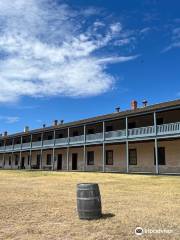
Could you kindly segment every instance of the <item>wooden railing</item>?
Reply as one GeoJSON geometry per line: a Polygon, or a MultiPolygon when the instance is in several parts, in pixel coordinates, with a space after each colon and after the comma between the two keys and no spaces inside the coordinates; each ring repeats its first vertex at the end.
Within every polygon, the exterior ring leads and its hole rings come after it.
{"type": "Polygon", "coordinates": [[[128,132],[128,137],[132,138],[136,137],[149,136],[153,136],[155,134],[155,130],[154,126],[150,126],[146,127],[137,128],[129,129],[128,132]]]}
{"type": "Polygon", "coordinates": [[[126,130],[115,130],[117,131],[113,131],[105,132],[105,140],[118,139],[122,139],[126,138],[126,130]]]}
{"type": "Polygon", "coordinates": [[[178,123],[172,123],[160,125],[157,126],[157,135],[163,135],[172,134],[176,134],[180,133],[180,122],[176,122],[178,123]]]}
{"type": "MultiPolygon", "coordinates": [[[[53,147],[55,142],[55,146],[64,146],[83,143],[99,142],[115,140],[119,140],[128,138],[132,139],[141,138],[151,137],[155,137],[155,133],[157,136],[168,135],[173,135],[180,134],[180,122],[175,122],[177,123],[172,123],[160,125],[157,126],[157,129],[153,126],[142,127],[138,128],[129,129],[128,132],[128,136],[126,136],[126,130],[121,130],[105,132],[104,136],[104,140],[103,138],[103,134],[102,132],[93,134],[87,134],[85,139],[83,135],[71,137],[68,140],[68,137],[64,138],[60,138],[56,139],[48,140],[32,142],[32,149],[49,146],[53,147]]],[[[3,146],[0,147],[0,152],[21,150],[21,144],[16,144],[13,146],[14,145],[9,145],[5,147],[3,146]]],[[[30,149],[31,145],[30,141],[27,143],[23,143],[22,145],[22,149],[30,149]]]]}

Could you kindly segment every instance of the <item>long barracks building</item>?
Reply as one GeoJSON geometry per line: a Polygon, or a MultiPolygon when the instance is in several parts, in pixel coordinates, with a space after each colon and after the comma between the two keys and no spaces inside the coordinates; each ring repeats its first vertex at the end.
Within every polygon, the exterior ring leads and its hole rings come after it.
{"type": "Polygon", "coordinates": [[[63,120],[59,125],[56,120],[52,126],[30,131],[27,127],[20,133],[9,135],[5,132],[0,138],[0,168],[5,169],[33,169],[52,170],[77,171],[125,172],[124,173],[138,172],[159,174],[174,173],[180,174],[180,100],[172,101],[149,106],[145,100],[142,106],[138,107],[136,101],[132,101],[130,110],[120,112],[118,107],[114,113],[78,121],[69,123],[63,123],[63,120]]]}

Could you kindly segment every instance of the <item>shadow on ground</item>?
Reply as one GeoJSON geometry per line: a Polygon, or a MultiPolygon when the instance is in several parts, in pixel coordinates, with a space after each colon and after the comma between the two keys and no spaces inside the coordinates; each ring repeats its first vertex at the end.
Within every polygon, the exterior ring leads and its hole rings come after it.
{"type": "Polygon", "coordinates": [[[102,216],[103,219],[111,218],[115,216],[115,214],[111,213],[103,213],[102,216]]]}

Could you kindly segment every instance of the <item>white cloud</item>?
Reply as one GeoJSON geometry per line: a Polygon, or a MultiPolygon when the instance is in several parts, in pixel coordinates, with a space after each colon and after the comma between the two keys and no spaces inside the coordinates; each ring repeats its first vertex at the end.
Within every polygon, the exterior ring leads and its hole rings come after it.
{"type": "Polygon", "coordinates": [[[166,52],[171,50],[175,48],[180,48],[180,27],[173,27],[173,29],[171,31],[171,35],[170,44],[166,47],[164,48],[162,52],[166,52]]]}
{"type": "Polygon", "coordinates": [[[118,33],[122,30],[122,26],[121,23],[118,22],[118,23],[111,24],[110,28],[113,34],[114,33],[118,33]]]}
{"type": "Polygon", "coordinates": [[[6,122],[4,123],[12,124],[17,122],[21,119],[19,117],[15,116],[0,116],[0,120],[6,122]]]}
{"type": "Polygon", "coordinates": [[[139,57],[139,55],[134,55],[136,56],[132,56],[124,57],[126,56],[118,57],[112,57],[102,58],[96,61],[100,64],[108,63],[110,64],[120,62],[124,62],[133,60],[139,57]]]}
{"type": "Polygon", "coordinates": [[[38,97],[51,96],[91,96],[103,93],[111,89],[114,83],[114,77],[106,72],[106,65],[112,63],[119,62],[123,62],[135,59],[138,56],[112,56],[107,58],[105,55],[95,53],[105,47],[114,44],[123,33],[123,28],[121,23],[114,23],[107,26],[102,21],[96,21],[90,26],[85,28],[83,24],[88,16],[92,15],[97,13],[96,9],[92,8],[85,9],[81,12],[71,9],[66,4],[57,5],[53,4],[46,0],[5,0],[0,0],[0,98],[0,102],[11,102],[16,101],[22,96],[38,97]],[[97,31],[100,27],[102,31],[97,31]]]}
{"type": "Polygon", "coordinates": [[[144,34],[149,32],[150,30],[151,32],[151,28],[150,27],[146,27],[140,30],[140,34],[144,34]]]}
{"type": "Polygon", "coordinates": [[[131,44],[131,46],[134,45],[135,40],[136,41],[135,37],[129,37],[127,38],[120,39],[116,41],[115,42],[116,47],[117,46],[121,46],[119,47],[131,44]]]}
{"type": "Polygon", "coordinates": [[[179,42],[175,42],[170,44],[168,47],[164,48],[162,52],[166,52],[172,50],[174,48],[180,48],[180,40],[179,42]]]}

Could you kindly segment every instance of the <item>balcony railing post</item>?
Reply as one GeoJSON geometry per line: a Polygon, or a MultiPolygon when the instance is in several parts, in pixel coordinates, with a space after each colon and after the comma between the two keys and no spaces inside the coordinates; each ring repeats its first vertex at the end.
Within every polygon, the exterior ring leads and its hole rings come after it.
{"type": "Polygon", "coordinates": [[[129,173],[129,148],[128,133],[128,119],[126,116],[126,172],[129,173]]]}
{"type": "Polygon", "coordinates": [[[86,125],[84,125],[84,150],[83,148],[84,152],[83,150],[84,162],[84,171],[86,171],[86,125]]]}
{"type": "Polygon", "coordinates": [[[103,120],[103,142],[102,146],[103,156],[103,172],[105,172],[105,123],[103,120]]]}
{"type": "Polygon", "coordinates": [[[156,137],[157,135],[157,124],[156,113],[155,111],[153,115],[154,117],[154,131],[156,137]]]}
{"type": "Polygon", "coordinates": [[[52,161],[53,159],[53,164],[52,169],[54,172],[55,158],[55,142],[56,136],[56,132],[54,129],[53,136],[53,141],[54,139],[53,144],[53,158],[52,161]]]}
{"type": "Polygon", "coordinates": [[[154,122],[155,136],[155,150],[156,164],[156,174],[159,174],[159,167],[158,152],[158,148],[157,133],[157,123],[156,116],[156,112],[154,112],[154,122]]]}
{"type": "Polygon", "coordinates": [[[126,138],[128,138],[128,118],[126,116],[126,138]]]}

